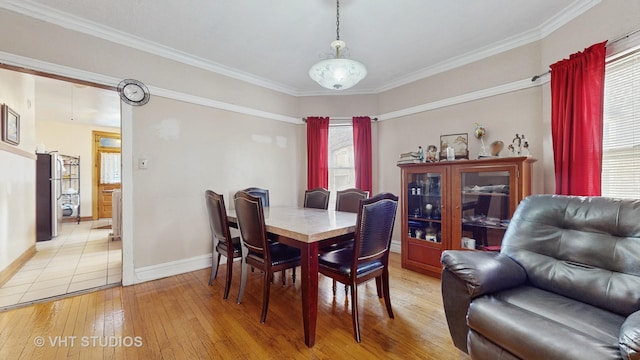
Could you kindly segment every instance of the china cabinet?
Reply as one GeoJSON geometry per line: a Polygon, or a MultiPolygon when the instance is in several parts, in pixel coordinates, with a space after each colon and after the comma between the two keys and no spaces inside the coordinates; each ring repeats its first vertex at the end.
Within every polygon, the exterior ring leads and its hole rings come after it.
{"type": "Polygon", "coordinates": [[[514,157],[510,158],[493,158],[477,160],[461,160],[399,165],[401,172],[402,190],[401,201],[402,267],[439,277],[441,272],[440,257],[443,250],[450,249],[463,249],[489,251],[498,251],[505,231],[517,205],[523,198],[531,194],[532,165],[536,160],[528,157],[514,157]]]}

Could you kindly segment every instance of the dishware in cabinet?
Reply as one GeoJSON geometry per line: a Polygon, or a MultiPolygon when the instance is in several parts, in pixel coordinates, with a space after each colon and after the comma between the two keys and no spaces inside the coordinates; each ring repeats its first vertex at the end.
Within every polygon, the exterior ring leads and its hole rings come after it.
{"type": "Polygon", "coordinates": [[[523,198],[531,194],[531,173],[532,165],[535,160],[531,158],[519,157],[456,165],[452,167],[451,201],[453,205],[451,213],[452,220],[451,237],[451,249],[458,249],[500,251],[502,239],[517,206],[523,198]]]}
{"type": "Polygon", "coordinates": [[[402,267],[439,277],[440,272],[440,257],[443,249],[449,246],[443,243],[444,239],[448,239],[449,223],[447,212],[447,198],[448,168],[443,166],[431,166],[427,168],[420,165],[401,165],[403,189],[401,203],[402,239],[402,267]]]}

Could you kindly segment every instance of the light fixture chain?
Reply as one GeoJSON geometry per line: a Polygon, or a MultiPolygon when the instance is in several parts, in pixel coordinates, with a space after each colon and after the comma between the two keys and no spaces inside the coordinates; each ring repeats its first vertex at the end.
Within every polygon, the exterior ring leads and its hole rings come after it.
{"type": "Polygon", "coordinates": [[[337,0],[336,3],[337,3],[336,8],[336,40],[340,40],[340,31],[339,9],[339,0],[337,0]]]}

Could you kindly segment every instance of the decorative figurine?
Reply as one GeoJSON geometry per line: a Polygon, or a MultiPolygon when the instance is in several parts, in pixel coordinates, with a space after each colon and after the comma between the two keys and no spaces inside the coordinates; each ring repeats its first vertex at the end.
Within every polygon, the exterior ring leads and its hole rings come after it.
{"type": "Polygon", "coordinates": [[[482,146],[480,151],[478,155],[478,158],[484,157],[488,156],[483,138],[486,136],[486,130],[484,126],[477,123],[476,122],[476,127],[474,131],[474,135],[477,139],[481,140],[482,146]]]}
{"type": "Polygon", "coordinates": [[[429,145],[427,148],[426,161],[429,162],[436,162],[437,160],[437,147],[434,145],[429,145]]]}
{"type": "Polygon", "coordinates": [[[515,151],[514,145],[513,144],[509,144],[507,150],[508,148],[509,157],[514,157],[516,156],[515,151]]]}
{"type": "Polygon", "coordinates": [[[418,154],[419,160],[420,162],[424,162],[425,160],[424,151],[420,145],[418,149],[418,154]]]}
{"type": "Polygon", "coordinates": [[[524,141],[523,148],[521,152],[521,155],[524,156],[530,156],[529,146],[528,141],[524,141]]]}
{"type": "Polygon", "coordinates": [[[497,157],[499,156],[500,151],[504,148],[504,144],[503,142],[498,140],[499,141],[495,141],[490,144],[491,154],[492,156],[497,157]]]}

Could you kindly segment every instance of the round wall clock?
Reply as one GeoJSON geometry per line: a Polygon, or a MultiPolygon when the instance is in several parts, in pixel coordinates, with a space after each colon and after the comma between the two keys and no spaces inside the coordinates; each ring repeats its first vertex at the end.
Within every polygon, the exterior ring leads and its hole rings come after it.
{"type": "Polygon", "coordinates": [[[141,82],[137,80],[131,79],[123,79],[119,84],[117,88],[121,98],[125,103],[135,106],[140,106],[145,104],[149,101],[150,97],[150,93],[147,87],[141,82]]]}

